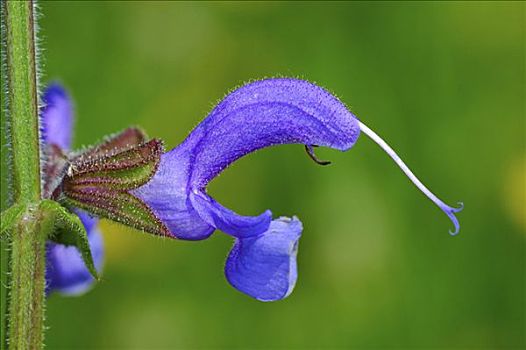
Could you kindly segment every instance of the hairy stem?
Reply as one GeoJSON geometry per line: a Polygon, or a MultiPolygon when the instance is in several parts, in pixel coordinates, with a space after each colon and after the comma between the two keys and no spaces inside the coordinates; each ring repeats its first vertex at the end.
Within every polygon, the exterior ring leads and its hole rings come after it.
{"type": "Polygon", "coordinates": [[[12,154],[11,161],[11,169],[13,196],[14,202],[25,202],[38,201],[40,197],[41,182],[40,177],[40,162],[38,108],[36,77],[35,41],[33,9],[33,1],[3,1],[4,8],[6,55],[6,73],[8,93],[8,106],[9,140],[12,154]]]}
{"type": "Polygon", "coordinates": [[[3,38],[5,61],[3,76],[7,81],[7,118],[8,129],[7,140],[10,151],[10,159],[9,176],[11,180],[12,199],[16,205],[24,206],[25,210],[11,230],[9,237],[9,269],[10,275],[8,299],[7,335],[10,349],[38,349],[43,348],[45,292],[45,249],[46,239],[52,227],[53,223],[46,219],[38,207],[41,197],[40,157],[39,136],[37,69],[35,50],[34,6],[32,1],[2,1],[3,38]]]}
{"type": "Polygon", "coordinates": [[[10,299],[8,323],[9,327],[8,339],[10,348],[17,349],[41,349],[43,344],[44,332],[43,322],[44,310],[45,280],[45,245],[47,235],[53,227],[53,222],[45,218],[37,208],[30,207],[26,212],[23,218],[13,230],[11,248],[11,268],[10,299]]]}

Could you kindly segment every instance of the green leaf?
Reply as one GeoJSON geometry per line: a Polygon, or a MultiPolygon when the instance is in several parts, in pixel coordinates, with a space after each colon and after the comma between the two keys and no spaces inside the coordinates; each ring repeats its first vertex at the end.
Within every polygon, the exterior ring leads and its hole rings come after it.
{"type": "Polygon", "coordinates": [[[16,204],[1,212],[0,233],[0,237],[4,237],[4,234],[15,225],[23,214],[26,208],[25,204],[16,204]]]}
{"type": "Polygon", "coordinates": [[[94,264],[85,227],[78,216],[64,208],[57,202],[50,200],[43,200],[40,205],[41,208],[48,217],[52,220],[54,220],[55,232],[53,236],[49,237],[53,242],[71,246],[75,246],[80,253],[87,268],[93,277],[97,280],[99,280],[99,276],[94,264]]]}

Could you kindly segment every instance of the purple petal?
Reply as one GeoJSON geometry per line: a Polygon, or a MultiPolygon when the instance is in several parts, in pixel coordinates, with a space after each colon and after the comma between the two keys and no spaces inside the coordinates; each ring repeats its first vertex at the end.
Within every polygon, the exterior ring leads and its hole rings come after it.
{"type": "Polygon", "coordinates": [[[92,231],[98,223],[99,219],[90,215],[86,212],[76,208],[75,213],[80,219],[89,235],[90,231],[92,231]]]}
{"type": "Polygon", "coordinates": [[[202,219],[214,227],[226,233],[239,238],[259,235],[267,230],[272,220],[272,213],[268,210],[258,216],[241,216],[230,210],[222,206],[210,197],[202,193],[190,193],[190,199],[194,208],[202,219]]]}
{"type": "Polygon", "coordinates": [[[360,131],[357,119],[339,100],[322,88],[305,81],[294,79],[268,79],[245,85],[230,94],[215,107],[205,120],[198,125],[180,146],[163,155],[158,171],[149,183],[133,192],[148,205],[179,239],[206,239],[217,227],[234,236],[244,236],[254,230],[249,227],[251,223],[258,226],[255,231],[266,231],[265,223],[269,222],[266,213],[256,219],[248,219],[223,208],[218,204],[202,206],[195,199],[190,201],[190,193],[204,196],[207,183],[233,162],[243,156],[256,150],[274,145],[296,143],[301,144],[327,146],[343,151],[352,147],[358,138],[360,131]]]}
{"type": "Polygon", "coordinates": [[[300,144],[324,146],[342,150],[346,150],[352,147],[358,138],[360,131],[357,118],[338,99],[322,88],[303,80],[291,79],[267,79],[246,85],[232,92],[217,105],[203,122],[196,127],[180,147],[185,148],[192,158],[191,183],[192,187],[201,188],[205,185],[231,163],[243,156],[259,149],[278,144],[300,144]]]}
{"type": "Polygon", "coordinates": [[[237,239],[226,261],[225,274],[229,282],[238,290],[261,301],[273,301],[283,299],[291,293],[296,283],[297,275],[296,257],[299,239],[301,235],[302,225],[298,219],[279,218],[271,223],[268,231],[259,236],[237,239]]]}
{"type": "Polygon", "coordinates": [[[173,235],[180,239],[191,240],[200,240],[209,237],[215,229],[204,221],[201,218],[193,208],[188,197],[188,158],[180,155],[176,149],[163,155],[157,171],[153,178],[143,186],[131,192],[148,205],[156,215],[169,229],[173,235]]]}
{"type": "MultiPolygon", "coordinates": [[[[47,247],[47,259],[46,270],[47,294],[56,291],[64,295],[74,296],[82,294],[89,290],[94,281],[94,279],[85,266],[80,253],[75,247],[54,243],[48,240],[47,247]]],[[[103,242],[102,236],[96,225],[98,219],[92,218],[80,211],[79,216],[87,230],[88,238],[96,269],[100,272],[102,268],[104,255],[103,242]]]]}
{"type": "Polygon", "coordinates": [[[73,108],[72,103],[68,94],[62,86],[56,83],[53,83],[45,89],[42,99],[45,106],[41,109],[42,127],[42,136],[45,143],[55,144],[64,150],[70,149],[71,145],[73,121],[73,108]]]}

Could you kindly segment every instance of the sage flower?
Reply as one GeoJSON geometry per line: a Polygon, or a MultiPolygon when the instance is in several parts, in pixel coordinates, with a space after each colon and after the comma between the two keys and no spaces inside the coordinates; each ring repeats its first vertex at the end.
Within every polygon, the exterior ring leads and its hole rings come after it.
{"type": "Polygon", "coordinates": [[[207,238],[217,229],[233,237],[234,243],[225,265],[225,277],[238,290],[261,301],[272,301],[285,298],[293,290],[297,277],[296,256],[303,225],[297,218],[276,217],[268,210],[257,216],[243,216],[225,207],[207,194],[206,189],[208,183],[237,159],[263,148],[283,144],[303,144],[311,158],[323,166],[329,162],[317,160],[313,147],[323,146],[342,151],[352,148],[362,132],[378,144],[399,166],[409,179],[451,219],[456,229],[450,233],[456,234],[460,226],[454,214],[462,208],[454,208],[445,204],[420,182],[387,143],[351,113],[342,102],[322,88],[303,80],[281,78],[257,81],[243,86],[227,95],[189,135],[181,144],[165,153],[159,140],[148,141],[144,135],[123,145],[122,140],[130,140],[129,134],[135,133],[126,131],[109,139],[102,145],[67,156],[69,167],[67,173],[53,191],[52,197],[75,210],[79,208],[97,216],[106,217],[153,234],[185,240],[201,240],[207,238]]]}

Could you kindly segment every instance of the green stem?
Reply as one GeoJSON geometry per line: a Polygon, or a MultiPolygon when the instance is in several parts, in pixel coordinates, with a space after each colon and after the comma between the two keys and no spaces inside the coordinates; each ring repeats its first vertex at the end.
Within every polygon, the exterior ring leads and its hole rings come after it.
{"type": "Polygon", "coordinates": [[[12,183],[15,202],[34,202],[40,200],[40,171],[39,128],[38,119],[38,105],[36,79],[35,39],[33,8],[33,1],[3,1],[6,36],[6,67],[8,91],[8,105],[9,139],[12,150],[12,183]]]}
{"type": "Polygon", "coordinates": [[[42,216],[42,212],[33,207],[27,210],[24,218],[13,231],[11,245],[11,262],[10,271],[11,275],[8,325],[9,329],[8,336],[9,347],[15,349],[41,349],[43,345],[44,333],[43,321],[44,317],[45,273],[45,245],[47,236],[53,227],[53,222],[42,216]]]}
{"type": "Polygon", "coordinates": [[[5,52],[5,76],[7,80],[8,112],[7,118],[8,128],[8,143],[10,147],[10,177],[14,203],[25,207],[24,211],[9,237],[10,254],[9,259],[10,280],[9,285],[9,299],[7,323],[7,335],[10,348],[17,349],[39,349],[43,348],[45,291],[45,247],[46,239],[52,227],[52,223],[45,218],[38,206],[41,199],[41,189],[37,77],[35,46],[34,6],[32,1],[2,1],[2,6],[5,52]]]}

